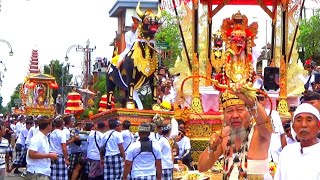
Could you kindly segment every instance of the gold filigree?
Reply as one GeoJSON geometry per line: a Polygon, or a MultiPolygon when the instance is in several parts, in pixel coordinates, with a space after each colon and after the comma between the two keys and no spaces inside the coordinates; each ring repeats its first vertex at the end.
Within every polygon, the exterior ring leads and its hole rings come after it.
{"type": "Polygon", "coordinates": [[[193,97],[191,106],[192,108],[191,107],[191,112],[196,113],[203,113],[203,110],[201,101],[200,97],[193,97]]]}
{"type": "Polygon", "coordinates": [[[145,57],[143,57],[142,49],[140,48],[139,43],[135,43],[133,48],[133,52],[132,57],[134,61],[134,66],[140,71],[147,77],[148,77],[154,73],[158,66],[158,61],[156,53],[152,50],[151,51],[149,45],[145,45],[145,57]]]}
{"type": "Polygon", "coordinates": [[[227,92],[225,92],[221,94],[220,99],[221,103],[223,108],[225,108],[229,106],[240,104],[240,105],[244,105],[246,103],[243,100],[239,99],[239,97],[234,94],[227,92]]]}
{"type": "Polygon", "coordinates": [[[249,25],[248,24],[248,20],[246,16],[239,12],[235,14],[230,18],[224,19],[221,28],[222,34],[222,38],[226,44],[226,60],[225,71],[226,75],[230,81],[235,83],[240,82],[252,81],[252,75],[253,71],[252,62],[252,47],[255,46],[254,41],[257,34],[258,24],[255,22],[249,25]]]}

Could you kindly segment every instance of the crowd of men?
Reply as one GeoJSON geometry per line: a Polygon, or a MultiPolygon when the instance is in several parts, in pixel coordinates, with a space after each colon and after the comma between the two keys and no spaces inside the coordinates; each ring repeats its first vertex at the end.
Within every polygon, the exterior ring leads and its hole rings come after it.
{"type": "Polygon", "coordinates": [[[170,137],[172,124],[164,124],[164,120],[161,116],[157,115],[151,120],[151,123],[143,123],[139,126],[137,134],[133,134],[130,130],[131,123],[127,120],[121,122],[116,119],[110,119],[98,122],[94,124],[90,122],[78,123],[73,116],[58,116],[51,118],[44,116],[25,116],[21,115],[14,118],[6,120],[0,120],[0,156],[0,172],[3,177],[6,173],[22,174],[20,175],[27,179],[44,179],[61,180],[92,179],[96,180],[103,179],[173,179],[173,166],[174,162],[184,163],[191,168],[193,168],[193,164],[190,152],[191,147],[189,138],[185,136],[184,125],[183,121],[179,121],[180,126],[178,135],[173,142],[170,137]],[[24,166],[26,168],[25,172],[19,172],[24,166]],[[176,149],[172,155],[172,145],[176,149]],[[14,153],[16,157],[12,157],[14,153]]]}

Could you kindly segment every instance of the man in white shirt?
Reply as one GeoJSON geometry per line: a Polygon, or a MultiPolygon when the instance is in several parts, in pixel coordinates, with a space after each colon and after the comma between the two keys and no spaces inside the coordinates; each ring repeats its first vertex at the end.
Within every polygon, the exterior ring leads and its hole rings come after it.
{"type": "Polygon", "coordinates": [[[127,180],[129,173],[131,173],[131,178],[135,180],[136,179],[161,180],[162,169],[161,162],[161,151],[158,142],[152,141],[148,138],[150,134],[150,125],[146,123],[141,123],[138,129],[140,140],[132,144],[129,148],[127,152],[125,164],[124,169],[123,180],[127,180]]]}
{"type": "Polygon", "coordinates": [[[133,22],[130,30],[125,33],[125,40],[126,46],[124,50],[119,56],[119,58],[117,64],[117,68],[119,69],[126,56],[131,49],[133,45],[136,40],[136,36],[137,24],[136,26],[133,22]]]}
{"type": "Polygon", "coordinates": [[[179,128],[179,132],[177,137],[176,138],[176,143],[178,144],[179,148],[179,159],[182,160],[183,164],[185,164],[189,169],[193,169],[193,165],[192,162],[193,160],[191,156],[191,142],[189,138],[185,135],[185,131],[183,129],[179,128]]]}
{"type": "Polygon", "coordinates": [[[132,133],[130,131],[131,122],[127,120],[124,120],[122,124],[122,129],[121,134],[123,138],[123,146],[125,153],[126,151],[130,145],[134,142],[134,137],[132,133]]]}
{"type": "Polygon", "coordinates": [[[70,163],[68,157],[68,155],[66,145],[66,136],[64,132],[62,131],[63,127],[63,119],[60,117],[58,117],[54,119],[53,123],[55,126],[55,130],[54,130],[50,133],[49,138],[50,152],[53,152],[57,154],[58,158],[57,160],[51,160],[51,180],[58,180],[63,179],[67,180],[68,178],[68,169],[67,167],[70,163]]]}
{"type": "Polygon", "coordinates": [[[104,180],[104,176],[103,175],[104,171],[103,166],[100,166],[100,150],[102,146],[102,142],[101,142],[104,135],[103,134],[104,130],[105,132],[105,123],[101,121],[102,122],[98,122],[96,131],[91,131],[89,135],[88,140],[87,156],[89,163],[89,171],[88,176],[89,180],[104,180]]]}
{"type": "Polygon", "coordinates": [[[5,132],[6,130],[4,121],[1,118],[0,121],[0,180],[4,180],[5,173],[6,167],[8,171],[9,165],[9,153],[11,149],[10,145],[8,140],[3,137],[5,134],[5,132]]]}
{"type": "Polygon", "coordinates": [[[173,161],[171,147],[169,142],[169,138],[171,130],[171,124],[164,124],[161,129],[162,130],[162,134],[163,136],[158,141],[160,146],[162,158],[161,157],[162,173],[162,179],[168,180],[172,180],[173,178],[173,161]]]}
{"type": "Polygon", "coordinates": [[[44,116],[40,116],[42,117],[38,117],[39,129],[39,130],[38,134],[31,139],[29,148],[27,154],[27,172],[26,179],[29,180],[50,180],[51,168],[50,170],[51,161],[49,160],[57,160],[58,158],[56,153],[50,153],[49,150],[49,144],[47,136],[51,131],[52,129],[52,119],[49,119],[51,118],[44,116]]]}
{"type": "Polygon", "coordinates": [[[320,180],[320,169],[318,165],[320,161],[320,157],[319,155],[320,149],[320,145],[318,137],[317,139],[317,134],[320,130],[320,126],[319,121],[320,117],[319,112],[315,107],[307,103],[304,103],[298,106],[294,114],[293,121],[293,128],[297,135],[301,143],[295,143],[287,145],[283,150],[280,156],[280,159],[274,179],[277,180],[300,180],[304,179],[313,180],[320,180]]]}
{"type": "Polygon", "coordinates": [[[296,139],[294,139],[291,133],[291,127],[290,122],[286,122],[288,123],[285,123],[284,128],[286,135],[286,140],[287,144],[292,144],[297,142],[296,139]]]}
{"type": "Polygon", "coordinates": [[[120,126],[121,122],[119,120],[115,119],[111,119],[108,121],[110,130],[105,133],[103,138],[102,141],[103,147],[101,148],[102,152],[100,154],[100,161],[101,165],[104,164],[104,179],[121,180],[123,169],[123,159],[125,159],[124,149],[122,143],[123,145],[123,140],[122,136],[120,132],[120,126]]]}
{"type": "Polygon", "coordinates": [[[30,115],[29,117],[27,117],[26,125],[21,131],[17,139],[16,144],[16,158],[13,163],[11,169],[8,171],[10,172],[14,169],[15,169],[13,173],[18,174],[22,173],[18,170],[18,168],[27,166],[26,165],[26,155],[27,153],[26,140],[29,130],[33,125],[33,119],[30,115]]]}
{"type": "Polygon", "coordinates": [[[18,123],[17,121],[15,128],[17,137],[17,139],[20,133],[25,127],[26,126],[25,123],[25,119],[24,115],[21,115],[17,117],[18,123]]]}
{"type": "MultiPolygon", "coordinates": [[[[284,130],[280,116],[278,112],[273,110],[271,110],[271,115],[272,120],[274,129],[274,131],[271,136],[271,139],[269,149],[269,157],[270,161],[277,163],[278,163],[280,154],[282,150],[287,144],[284,130]]],[[[268,98],[261,94],[258,94],[257,98],[259,102],[262,106],[267,107],[267,104],[268,98]]],[[[270,113],[270,109],[266,108],[265,109],[267,114],[269,114],[270,113]]]]}
{"type": "Polygon", "coordinates": [[[34,126],[32,126],[29,130],[26,140],[26,145],[28,149],[30,142],[30,141],[32,137],[38,133],[39,129],[37,121],[37,118],[36,117],[32,118],[34,119],[34,126]]]}

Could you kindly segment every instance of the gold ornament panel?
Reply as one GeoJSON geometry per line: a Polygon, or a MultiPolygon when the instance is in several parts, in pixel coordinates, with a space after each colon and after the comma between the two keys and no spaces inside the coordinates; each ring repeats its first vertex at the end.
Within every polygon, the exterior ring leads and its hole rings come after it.
{"type": "Polygon", "coordinates": [[[188,122],[187,121],[186,128],[186,134],[191,140],[196,139],[206,139],[208,140],[213,133],[214,132],[215,132],[219,133],[222,129],[222,125],[220,123],[219,125],[215,124],[214,125],[208,124],[188,124],[188,122]]]}

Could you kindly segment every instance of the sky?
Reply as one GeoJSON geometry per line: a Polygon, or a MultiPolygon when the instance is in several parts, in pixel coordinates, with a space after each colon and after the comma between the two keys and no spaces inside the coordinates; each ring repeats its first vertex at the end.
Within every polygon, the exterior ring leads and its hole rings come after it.
{"type": "MultiPolygon", "coordinates": [[[[88,38],[91,43],[91,47],[96,47],[92,54],[93,61],[97,57],[111,57],[113,48],[109,46],[110,42],[114,39],[117,28],[117,18],[110,18],[108,12],[116,0],[1,0],[1,4],[0,21],[1,25],[0,32],[0,39],[6,40],[11,44],[14,54],[13,56],[9,56],[9,49],[6,44],[0,42],[0,60],[5,63],[7,70],[4,74],[3,82],[0,93],[3,97],[3,106],[8,103],[15,87],[23,81],[28,72],[32,49],[37,49],[39,54],[39,66],[42,70],[44,64],[49,64],[51,60],[57,59],[65,63],[64,59],[67,50],[71,45],[78,44],[85,47],[88,38]]],[[[270,24],[266,32],[266,21],[269,17],[259,7],[237,6],[227,6],[220,11],[213,19],[214,24],[213,28],[215,32],[221,24],[223,18],[229,17],[239,10],[247,15],[249,22],[258,21],[259,25],[259,31],[256,43],[259,48],[266,43],[266,34],[268,39],[271,37],[269,31],[271,31],[270,24]]],[[[80,73],[81,62],[83,58],[83,54],[73,49],[68,54],[70,64],[76,66],[70,68],[70,73],[76,75],[80,73]]],[[[0,71],[3,71],[2,65],[0,65],[0,71]]],[[[310,7],[315,7],[311,3],[310,7]]]]}
{"type": "MultiPolygon", "coordinates": [[[[115,38],[115,33],[117,26],[117,18],[110,18],[108,13],[114,2],[109,0],[2,0],[1,4],[0,21],[1,25],[0,32],[0,39],[6,40],[11,44],[14,54],[13,56],[9,56],[9,49],[6,44],[0,42],[0,61],[3,61],[7,67],[0,92],[3,97],[3,105],[10,101],[10,97],[13,92],[15,87],[20,83],[22,83],[28,71],[32,49],[37,49],[39,54],[39,66],[42,70],[44,64],[49,64],[52,59],[57,59],[63,62],[67,50],[71,45],[78,44],[85,47],[88,38],[91,43],[90,47],[96,47],[92,54],[92,59],[99,57],[111,57],[113,48],[109,46],[110,42],[115,38]]],[[[70,63],[76,67],[70,68],[70,73],[79,73],[83,57],[83,53],[77,52],[73,48],[68,55],[70,63]]],[[[3,71],[2,65],[0,65],[0,71],[3,71]]]]}

